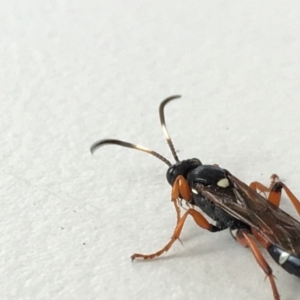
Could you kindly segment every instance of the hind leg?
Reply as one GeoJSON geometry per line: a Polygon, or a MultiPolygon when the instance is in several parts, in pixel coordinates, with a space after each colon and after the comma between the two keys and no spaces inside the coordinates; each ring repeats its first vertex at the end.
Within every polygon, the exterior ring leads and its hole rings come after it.
{"type": "Polygon", "coordinates": [[[275,174],[274,174],[270,176],[271,182],[269,186],[270,187],[267,187],[261,183],[256,181],[251,183],[250,182],[250,187],[256,191],[259,192],[264,193],[265,196],[268,191],[269,194],[267,198],[269,202],[278,207],[279,207],[281,199],[281,193],[282,189],[283,189],[292,203],[294,207],[300,216],[300,203],[298,199],[285,184],[280,181],[279,182],[279,177],[275,174]]]}
{"type": "Polygon", "coordinates": [[[249,247],[253,254],[255,258],[255,259],[261,268],[264,272],[267,278],[269,279],[271,287],[273,294],[274,300],[279,300],[280,298],[275,281],[275,277],[274,276],[271,268],[267,262],[266,261],[254,240],[251,237],[249,233],[242,229],[237,231],[237,233],[236,238],[238,242],[244,246],[249,247]]]}

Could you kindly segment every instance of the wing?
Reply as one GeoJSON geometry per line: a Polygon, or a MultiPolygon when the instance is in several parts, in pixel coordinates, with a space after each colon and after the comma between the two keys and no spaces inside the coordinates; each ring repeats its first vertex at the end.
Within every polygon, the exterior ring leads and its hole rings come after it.
{"type": "Polygon", "coordinates": [[[201,186],[201,192],[203,196],[213,202],[216,206],[220,207],[231,216],[245,223],[259,231],[266,239],[282,248],[299,257],[300,255],[300,223],[288,214],[268,201],[264,197],[257,193],[244,183],[231,174],[227,174],[232,186],[230,187],[222,189],[223,188],[212,186],[201,186]]]}

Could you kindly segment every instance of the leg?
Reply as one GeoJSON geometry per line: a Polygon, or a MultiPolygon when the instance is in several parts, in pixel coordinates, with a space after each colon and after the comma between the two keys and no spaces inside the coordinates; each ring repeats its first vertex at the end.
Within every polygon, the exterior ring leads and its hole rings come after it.
{"type": "Polygon", "coordinates": [[[271,180],[269,187],[267,187],[261,183],[256,181],[251,183],[250,182],[250,187],[256,191],[264,194],[265,198],[269,199],[267,200],[276,206],[279,207],[281,198],[281,192],[282,186],[281,188],[278,181],[279,177],[275,174],[272,174],[270,178],[271,180]],[[269,195],[267,198],[266,194],[267,193],[269,193],[269,195]]]}
{"type": "Polygon", "coordinates": [[[266,193],[271,191],[272,188],[278,180],[279,179],[278,175],[274,174],[273,173],[270,177],[271,182],[270,183],[269,187],[267,187],[261,183],[256,181],[250,183],[250,187],[257,192],[262,193],[264,194],[267,199],[266,194],[266,193]]]}
{"type": "Polygon", "coordinates": [[[268,278],[270,282],[274,298],[274,300],[280,300],[280,298],[276,285],[272,271],[271,267],[268,264],[262,255],[256,244],[250,236],[245,230],[238,230],[236,238],[239,243],[250,248],[257,262],[264,272],[268,278]]]}
{"type": "Polygon", "coordinates": [[[186,179],[181,175],[179,175],[174,182],[172,186],[171,199],[171,201],[173,201],[175,207],[177,218],[177,226],[179,222],[181,217],[180,212],[181,214],[180,208],[178,204],[178,199],[183,199],[188,202],[191,201],[192,197],[192,195],[188,184],[186,179]]]}
{"type": "Polygon", "coordinates": [[[136,258],[151,259],[159,256],[165,252],[167,252],[171,247],[176,240],[179,239],[182,229],[188,215],[191,215],[196,223],[196,224],[202,228],[212,232],[215,232],[220,230],[219,228],[211,224],[203,217],[201,213],[193,209],[188,209],[179,220],[170,241],[160,250],[154,253],[147,255],[136,253],[131,256],[132,261],[136,258]]]}
{"type": "Polygon", "coordinates": [[[296,197],[290,190],[286,185],[281,182],[278,182],[274,187],[278,184],[282,188],[283,188],[285,192],[295,208],[298,214],[300,215],[300,203],[298,199],[296,197]]]}
{"type": "Polygon", "coordinates": [[[258,182],[251,182],[250,187],[256,191],[262,192],[264,193],[269,192],[268,201],[275,205],[275,206],[279,207],[281,198],[281,190],[284,189],[284,190],[298,213],[300,216],[300,203],[298,199],[296,197],[285,184],[277,180],[280,178],[275,174],[271,175],[271,182],[269,187],[268,188],[262,184],[258,182]]]}

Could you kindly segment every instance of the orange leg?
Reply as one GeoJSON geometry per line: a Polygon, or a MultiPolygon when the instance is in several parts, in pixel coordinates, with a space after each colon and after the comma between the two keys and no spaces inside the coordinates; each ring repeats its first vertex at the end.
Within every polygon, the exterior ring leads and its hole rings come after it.
{"type": "Polygon", "coordinates": [[[257,262],[264,272],[268,278],[270,282],[274,298],[274,300],[280,300],[280,298],[274,278],[276,278],[274,276],[271,268],[264,258],[262,254],[254,241],[250,236],[250,235],[243,230],[238,230],[236,237],[237,241],[244,246],[246,246],[250,248],[257,262]]]}
{"type": "Polygon", "coordinates": [[[176,179],[174,183],[173,183],[171,196],[172,201],[173,201],[179,198],[186,199],[184,200],[189,201],[192,199],[192,195],[187,181],[182,175],[179,175],[176,179]]]}
{"type": "Polygon", "coordinates": [[[259,182],[251,182],[250,187],[256,191],[264,193],[269,192],[268,201],[269,201],[276,206],[279,207],[281,198],[281,190],[284,189],[284,190],[298,213],[300,216],[300,203],[296,196],[295,196],[285,184],[277,180],[280,178],[275,174],[274,173],[271,177],[271,182],[269,187],[264,186],[264,185],[259,182]]]}
{"type": "Polygon", "coordinates": [[[179,223],[181,216],[181,212],[180,208],[178,204],[178,202],[179,201],[175,200],[173,201],[176,212],[177,220],[177,224],[179,223]]]}
{"type": "Polygon", "coordinates": [[[191,215],[196,223],[196,224],[202,228],[212,232],[215,232],[220,230],[219,228],[209,223],[203,215],[199,212],[191,208],[190,207],[183,215],[179,220],[170,241],[160,250],[154,253],[147,255],[136,253],[131,256],[132,261],[136,258],[151,259],[159,256],[165,252],[167,252],[171,247],[176,240],[179,239],[184,224],[188,215],[191,215]]]}
{"type": "Polygon", "coordinates": [[[283,188],[289,199],[290,199],[298,214],[300,215],[300,203],[296,196],[294,195],[286,185],[281,182],[277,182],[279,183],[276,183],[276,185],[280,185],[281,188],[283,188]]]}
{"type": "Polygon", "coordinates": [[[192,195],[188,184],[185,178],[181,175],[179,176],[178,176],[173,184],[172,188],[171,197],[171,201],[173,201],[175,207],[177,218],[177,225],[179,222],[181,217],[180,212],[181,214],[180,208],[178,204],[178,199],[183,199],[187,201],[187,202],[191,200],[192,199],[192,195]]]}
{"type": "Polygon", "coordinates": [[[271,182],[270,183],[269,187],[267,187],[263,184],[259,182],[255,181],[250,183],[250,187],[257,192],[262,193],[264,194],[267,199],[266,194],[266,193],[270,192],[273,186],[275,185],[279,178],[278,175],[274,174],[273,173],[270,177],[271,182]]]}

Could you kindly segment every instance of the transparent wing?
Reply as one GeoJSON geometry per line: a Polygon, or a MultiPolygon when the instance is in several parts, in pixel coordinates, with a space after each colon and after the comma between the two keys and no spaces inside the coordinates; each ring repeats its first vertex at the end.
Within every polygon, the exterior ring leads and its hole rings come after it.
{"type": "Polygon", "coordinates": [[[264,197],[257,193],[244,183],[231,174],[227,174],[232,186],[226,188],[218,188],[211,186],[199,186],[200,191],[204,197],[215,203],[215,205],[220,207],[230,215],[235,218],[258,230],[273,244],[275,244],[297,256],[300,256],[300,223],[288,214],[268,201],[264,197]]]}

